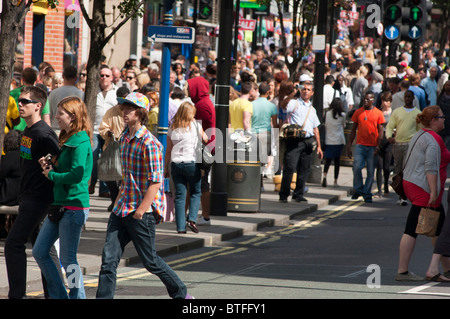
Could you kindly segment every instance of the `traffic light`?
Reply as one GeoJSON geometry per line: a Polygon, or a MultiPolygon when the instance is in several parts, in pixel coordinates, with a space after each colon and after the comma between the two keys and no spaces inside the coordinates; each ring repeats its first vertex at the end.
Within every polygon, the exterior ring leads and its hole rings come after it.
{"type": "Polygon", "coordinates": [[[384,34],[387,40],[397,43],[399,43],[401,36],[402,14],[403,0],[387,0],[386,5],[385,3],[386,10],[384,18],[385,23],[384,24],[385,28],[384,29],[384,34]]]}
{"type": "Polygon", "coordinates": [[[200,19],[209,19],[212,14],[212,0],[200,0],[198,15],[200,19]]]}
{"type": "Polygon", "coordinates": [[[426,29],[428,22],[429,18],[429,14],[431,10],[431,2],[426,0],[410,0],[406,9],[405,19],[405,23],[407,27],[407,40],[412,41],[416,41],[423,42],[425,38],[426,29]]]}

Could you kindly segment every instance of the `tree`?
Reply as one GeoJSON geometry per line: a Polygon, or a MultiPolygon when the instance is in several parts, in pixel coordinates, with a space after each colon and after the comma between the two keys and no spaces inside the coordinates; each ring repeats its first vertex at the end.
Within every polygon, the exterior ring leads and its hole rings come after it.
{"type": "MultiPolygon", "coordinates": [[[[4,136],[4,128],[6,124],[6,119],[12,73],[15,57],[15,46],[17,37],[22,28],[26,16],[30,9],[33,0],[20,1],[18,0],[2,0],[2,11],[0,15],[1,26],[0,33],[0,41],[1,45],[0,54],[0,145],[3,146],[4,136]]],[[[52,9],[56,8],[58,2],[54,0],[48,0],[48,4],[52,9]]]]}
{"type": "Polygon", "coordinates": [[[443,53],[445,49],[446,43],[448,42],[450,29],[450,2],[447,0],[432,0],[434,7],[440,9],[441,11],[441,17],[440,21],[437,22],[439,27],[442,32],[440,36],[440,40],[439,42],[440,46],[439,51],[437,55],[439,56],[443,56],[443,53]]]}
{"type": "MultiPolygon", "coordinates": [[[[312,39],[313,29],[316,24],[318,0],[276,0],[278,11],[278,18],[280,22],[281,32],[281,47],[286,48],[285,53],[285,59],[292,81],[297,71],[302,58],[304,56],[308,53],[312,39]],[[286,35],[284,31],[284,6],[286,5],[292,7],[292,14],[291,18],[292,22],[292,42],[288,49],[286,35]],[[292,59],[287,59],[289,55],[292,59]]],[[[271,0],[257,0],[261,4],[270,5],[271,0]]]]}
{"type": "Polygon", "coordinates": [[[143,15],[144,11],[143,5],[146,0],[123,0],[118,6],[120,13],[119,17],[120,21],[114,21],[113,24],[118,22],[112,29],[108,35],[106,33],[107,25],[105,15],[106,0],[94,0],[92,10],[93,14],[90,18],[82,1],[80,3],[80,7],[84,18],[90,29],[90,47],[88,59],[86,67],[87,73],[87,77],[85,91],[85,101],[92,123],[95,119],[96,105],[96,97],[98,90],[99,76],[99,72],[101,65],[101,58],[103,49],[108,42],[121,27],[129,20],[143,15]]]}

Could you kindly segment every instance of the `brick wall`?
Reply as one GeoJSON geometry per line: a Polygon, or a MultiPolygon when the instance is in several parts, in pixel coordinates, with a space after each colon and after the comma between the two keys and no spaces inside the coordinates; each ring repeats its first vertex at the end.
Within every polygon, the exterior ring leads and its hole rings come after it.
{"type": "MultiPolygon", "coordinates": [[[[60,1],[57,10],[49,9],[45,19],[44,50],[44,61],[51,63],[56,72],[63,72],[64,40],[65,12],[64,1],[60,1]]],[[[25,42],[24,61],[24,67],[31,66],[32,50],[33,18],[32,8],[28,13],[25,22],[24,38],[25,42]]],[[[81,36],[82,18],[80,18],[79,44],[78,47],[78,66],[81,62],[81,44],[82,46],[81,36]]]]}

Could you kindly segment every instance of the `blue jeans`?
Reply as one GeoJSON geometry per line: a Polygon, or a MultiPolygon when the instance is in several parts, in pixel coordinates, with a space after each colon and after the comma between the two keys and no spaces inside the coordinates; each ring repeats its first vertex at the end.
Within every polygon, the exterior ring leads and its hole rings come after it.
{"type": "Polygon", "coordinates": [[[153,213],[145,213],[141,220],[135,219],[132,214],[122,217],[111,213],[108,223],[106,238],[102,256],[102,263],[99,276],[98,288],[96,298],[113,299],[116,287],[117,268],[126,245],[132,241],[137,252],[145,268],[153,274],[157,275],[166,287],[169,294],[172,298],[186,298],[187,288],[172,269],[157,255],[155,247],[155,230],[156,222],[153,213]]]}
{"type": "Polygon", "coordinates": [[[363,196],[364,199],[371,198],[372,194],[371,192],[374,179],[374,158],[375,146],[367,146],[356,144],[354,149],[353,182],[353,186],[356,193],[363,196]],[[367,175],[365,183],[363,183],[362,170],[366,165],[367,175]]]}
{"type": "Polygon", "coordinates": [[[198,166],[195,162],[187,163],[175,163],[171,162],[171,173],[175,188],[175,214],[177,231],[186,231],[186,216],[185,207],[187,188],[189,186],[190,199],[189,206],[189,212],[187,220],[195,223],[196,222],[201,199],[201,172],[198,166]]]}
{"type": "Polygon", "coordinates": [[[46,218],[40,231],[32,251],[34,257],[47,281],[47,286],[51,299],[86,299],[82,275],[81,270],[77,261],[77,251],[80,240],[82,228],[88,217],[89,208],[84,210],[66,210],[61,220],[56,224],[46,218]],[[60,261],[66,272],[70,292],[67,294],[66,288],[59,274],[57,267],[51,258],[49,252],[58,238],[60,239],[60,261]]]}

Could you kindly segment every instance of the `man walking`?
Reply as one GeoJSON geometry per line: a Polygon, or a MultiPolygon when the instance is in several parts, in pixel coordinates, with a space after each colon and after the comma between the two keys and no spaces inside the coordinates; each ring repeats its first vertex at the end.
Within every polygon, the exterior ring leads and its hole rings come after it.
{"type": "Polygon", "coordinates": [[[312,83],[304,83],[303,87],[300,92],[300,98],[291,100],[288,104],[286,110],[287,115],[290,119],[290,124],[304,125],[304,131],[306,131],[306,139],[300,139],[286,140],[286,149],[284,157],[283,175],[281,186],[279,193],[279,202],[286,203],[290,193],[290,185],[292,180],[292,176],[295,171],[297,172],[296,186],[292,196],[293,200],[299,202],[307,202],[303,195],[305,183],[310,174],[311,158],[316,142],[317,146],[317,153],[320,159],[323,157],[320,141],[320,136],[318,128],[320,122],[317,116],[316,111],[312,105],[311,98],[314,93],[314,87],[312,83]]]}
{"type": "MultiPolygon", "coordinates": [[[[97,162],[100,156],[105,140],[99,135],[99,127],[103,117],[107,110],[113,107],[117,104],[116,87],[113,83],[113,75],[111,69],[106,66],[101,66],[100,72],[99,89],[97,94],[96,113],[93,126],[94,130],[93,143],[93,167],[90,186],[89,187],[89,193],[92,194],[95,192],[95,185],[97,181],[97,162]]],[[[100,181],[99,192],[99,196],[104,197],[109,197],[108,189],[104,182],[100,181]]]]}
{"type": "Polygon", "coordinates": [[[352,152],[351,147],[356,136],[357,139],[354,151],[355,154],[354,159],[353,172],[354,176],[353,181],[354,193],[351,199],[356,199],[362,195],[366,203],[372,203],[372,195],[371,191],[374,178],[374,154],[379,151],[379,147],[383,136],[383,125],[385,121],[383,114],[380,110],[373,106],[375,99],[374,94],[370,91],[365,94],[363,102],[363,107],[356,110],[351,119],[353,123],[352,129],[347,146],[348,157],[352,158],[352,152]],[[362,170],[366,165],[367,175],[365,183],[363,183],[362,170]]]}
{"type": "MultiPolygon", "coordinates": [[[[24,87],[18,99],[20,116],[26,121],[26,127],[21,141],[20,152],[21,161],[20,165],[22,174],[19,197],[19,213],[8,235],[5,245],[5,257],[8,276],[9,288],[8,298],[13,299],[21,299],[26,297],[27,265],[26,244],[30,237],[33,245],[36,239],[37,229],[46,215],[47,206],[53,201],[53,184],[42,174],[42,170],[38,160],[48,154],[56,155],[59,151],[58,139],[54,131],[41,118],[41,111],[46,102],[46,93],[38,87],[24,87]]],[[[46,285],[44,281],[44,290],[46,290],[46,285]]]]}
{"type": "MultiPolygon", "coordinates": [[[[404,163],[406,159],[405,157],[408,149],[409,142],[414,134],[418,131],[419,127],[416,121],[417,115],[421,113],[419,109],[415,107],[413,103],[414,97],[414,93],[408,89],[404,94],[404,106],[393,111],[386,127],[386,137],[389,143],[394,144],[392,149],[394,160],[394,176],[402,171],[404,163]]],[[[407,205],[407,201],[399,197],[397,204],[404,206],[407,205]]]]}
{"type": "Polygon", "coordinates": [[[172,298],[183,299],[193,299],[187,292],[186,286],[175,273],[156,253],[155,240],[155,227],[162,219],[161,213],[164,209],[164,192],[163,188],[164,178],[163,146],[146,128],[145,123],[148,119],[149,103],[148,99],[142,93],[131,93],[125,98],[118,98],[122,111],[126,128],[120,139],[120,148],[122,163],[122,184],[108,223],[105,246],[103,250],[101,267],[96,298],[110,299],[114,297],[116,285],[117,267],[126,245],[132,241],[145,268],[150,272],[159,277],[166,287],[169,294],[172,298]]]}

